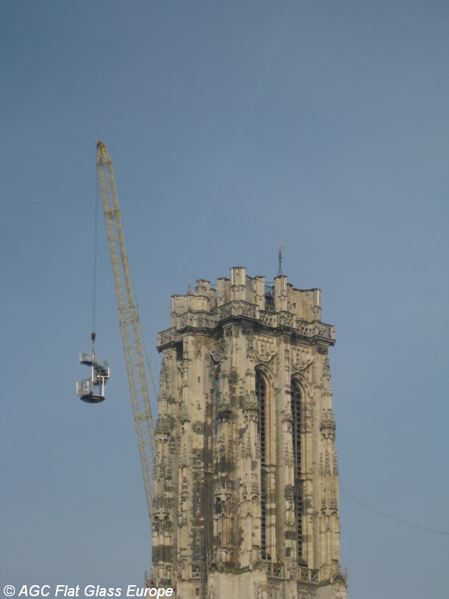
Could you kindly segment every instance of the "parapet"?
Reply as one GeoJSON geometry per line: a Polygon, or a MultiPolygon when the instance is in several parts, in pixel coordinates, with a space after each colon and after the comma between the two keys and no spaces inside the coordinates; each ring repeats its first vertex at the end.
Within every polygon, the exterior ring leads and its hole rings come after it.
{"type": "Polygon", "coordinates": [[[159,334],[158,348],[162,349],[173,336],[187,329],[211,331],[226,320],[240,318],[259,322],[260,326],[289,329],[302,336],[311,337],[318,337],[330,344],[335,343],[335,330],[333,326],[321,322],[320,289],[297,289],[290,283],[285,275],[278,276],[271,282],[267,282],[264,276],[249,277],[244,266],[231,267],[229,278],[222,277],[217,280],[214,288],[209,280],[198,279],[194,289],[189,291],[184,295],[173,295],[171,299],[171,328],[159,334]]]}

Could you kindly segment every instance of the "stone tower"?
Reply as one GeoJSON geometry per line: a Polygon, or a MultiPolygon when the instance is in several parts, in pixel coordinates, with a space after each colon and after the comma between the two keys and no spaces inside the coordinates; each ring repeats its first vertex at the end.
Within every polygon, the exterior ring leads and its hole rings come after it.
{"type": "Polygon", "coordinates": [[[320,291],[295,289],[284,275],[267,284],[263,276],[249,277],[243,267],[230,268],[230,278],[219,278],[214,288],[207,280],[198,280],[194,291],[171,297],[171,327],[159,334],[158,348],[162,355],[158,420],[156,427],[155,489],[153,511],[153,581],[154,585],[175,587],[177,599],[346,599],[346,583],[340,567],[338,496],[338,471],[335,448],[335,432],[328,350],[335,342],[334,326],[321,322],[320,291]]]}

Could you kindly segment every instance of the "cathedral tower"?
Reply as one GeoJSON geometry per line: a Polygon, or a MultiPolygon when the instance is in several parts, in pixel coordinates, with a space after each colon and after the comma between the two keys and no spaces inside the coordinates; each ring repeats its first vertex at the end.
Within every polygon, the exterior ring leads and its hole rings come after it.
{"type": "Polygon", "coordinates": [[[341,572],[338,503],[338,470],[335,449],[335,432],[328,350],[335,342],[334,326],[321,322],[320,291],[295,289],[282,274],[268,285],[263,276],[249,277],[244,267],[233,267],[228,278],[219,278],[214,288],[208,281],[198,280],[194,291],[171,297],[171,327],[159,334],[158,348],[162,355],[158,420],[155,433],[156,455],[153,518],[153,584],[175,588],[178,599],[346,599],[346,581],[341,572]]]}

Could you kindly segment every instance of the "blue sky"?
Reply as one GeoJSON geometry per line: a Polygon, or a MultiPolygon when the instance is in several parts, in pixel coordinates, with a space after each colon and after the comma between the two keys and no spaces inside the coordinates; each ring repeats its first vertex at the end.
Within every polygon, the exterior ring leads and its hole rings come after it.
{"type": "MultiPolygon", "coordinates": [[[[382,511],[423,526],[449,530],[448,422],[449,102],[449,5],[443,1],[232,1],[2,1],[0,8],[0,179],[2,208],[0,253],[3,281],[0,303],[3,320],[0,451],[1,491],[0,584],[25,582],[122,585],[141,582],[149,563],[149,533],[104,231],[100,222],[97,331],[98,349],[113,366],[107,401],[100,406],[85,406],[74,397],[74,381],[85,376],[76,354],[89,348],[96,137],[107,142],[116,168],[129,255],[147,341],[155,371],[160,361],[155,350],[156,333],[168,325],[169,295],[182,292],[197,278],[214,279],[240,263],[252,274],[275,275],[278,245],[286,245],[284,269],[295,286],[322,288],[324,320],[337,326],[337,344],[331,353],[341,486],[348,493],[382,511]]],[[[449,537],[422,532],[384,519],[341,494],[343,564],[349,568],[350,597],[369,599],[439,599],[448,595],[449,537]]]]}

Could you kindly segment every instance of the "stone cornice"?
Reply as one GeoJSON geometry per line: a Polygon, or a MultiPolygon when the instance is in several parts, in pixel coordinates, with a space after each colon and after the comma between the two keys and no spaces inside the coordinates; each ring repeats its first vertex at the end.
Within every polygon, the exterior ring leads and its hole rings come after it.
{"type": "Polygon", "coordinates": [[[295,335],[308,341],[320,341],[327,345],[333,345],[335,341],[335,327],[317,320],[309,322],[298,318],[293,313],[285,311],[275,312],[261,310],[257,305],[241,300],[235,300],[226,303],[209,312],[205,311],[188,311],[182,314],[173,316],[174,326],[159,333],[158,338],[158,350],[160,351],[173,344],[179,342],[184,334],[190,332],[202,332],[210,334],[224,324],[234,321],[251,321],[268,330],[276,330],[295,335]]]}

